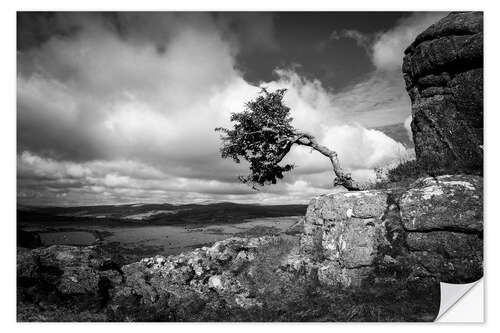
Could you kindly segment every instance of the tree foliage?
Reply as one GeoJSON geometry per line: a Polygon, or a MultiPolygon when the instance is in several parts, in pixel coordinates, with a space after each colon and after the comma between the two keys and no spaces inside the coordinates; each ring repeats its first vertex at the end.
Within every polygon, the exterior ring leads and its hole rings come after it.
{"type": "Polygon", "coordinates": [[[262,89],[261,94],[254,100],[247,102],[243,111],[238,113],[232,113],[230,120],[234,123],[234,127],[230,129],[220,127],[215,130],[221,132],[222,147],[221,154],[223,158],[231,158],[238,164],[243,158],[250,163],[250,174],[244,177],[240,176],[240,180],[244,183],[264,185],[276,183],[278,179],[282,179],[284,173],[293,169],[294,165],[290,164],[281,165],[279,164],[289,152],[294,144],[308,146],[318,151],[330,159],[336,178],[336,184],[341,184],[350,189],[355,189],[350,176],[341,169],[335,152],[323,146],[319,145],[314,136],[295,129],[291,124],[293,119],[290,115],[290,108],[283,104],[283,99],[286,89],[280,89],[272,92],[262,89]]]}

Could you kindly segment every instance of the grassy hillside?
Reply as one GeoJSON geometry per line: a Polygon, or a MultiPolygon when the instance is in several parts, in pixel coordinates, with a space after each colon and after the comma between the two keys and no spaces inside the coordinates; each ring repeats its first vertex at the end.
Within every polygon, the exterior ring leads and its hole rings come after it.
{"type": "Polygon", "coordinates": [[[168,204],[120,205],[112,206],[108,205],[98,206],[64,207],[19,207],[17,212],[18,224],[33,224],[56,225],[71,223],[76,225],[80,224],[85,225],[149,225],[209,224],[216,223],[236,223],[253,218],[291,216],[304,215],[307,207],[306,205],[269,205],[241,204],[225,202],[205,205],[197,204],[176,205],[168,204]]]}

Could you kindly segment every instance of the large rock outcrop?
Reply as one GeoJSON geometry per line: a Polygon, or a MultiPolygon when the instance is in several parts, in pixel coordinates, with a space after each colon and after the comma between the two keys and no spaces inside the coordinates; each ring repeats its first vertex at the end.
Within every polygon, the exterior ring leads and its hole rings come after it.
{"type": "Polygon", "coordinates": [[[456,172],[458,170],[469,172],[482,172],[483,159],[483,12],[467,12],[465,13],[451,13],[418,35],[414,42],[406,49],[403,64],[403,74],[412,104],[412,121],[411,125],[417,160],[423,166],[433,170],[456,172]]]}
{"type": "Polygon", "coordinates": [[[317,268],[319,281],[347,288],[362,288],[372,285],[374,281],[398,274],[398,278],[417,283],[429,280],[452,283],[470,283],[482,277],[483,245],[483,180],[481,176],[463,175],[446,175],[435,178],[422,178],[413,183],[406,191],[387,191],[375,190],[356,192],[345,192],[322,196],[313,199],[308,207],[301,244],[301,249],[317,268]]]}

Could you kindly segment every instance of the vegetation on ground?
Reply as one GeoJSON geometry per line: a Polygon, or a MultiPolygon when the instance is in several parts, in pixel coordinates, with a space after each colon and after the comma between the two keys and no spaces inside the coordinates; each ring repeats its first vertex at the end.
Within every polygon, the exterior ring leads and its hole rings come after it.
{"type": "Polygon", "coordinates": [[[439,284],[429,290],[415,292],[409,289],[404,279],[393,279],[390,288],[386,285],[373,285],[363,291],[345,289],[335,286],[326,286],[319,283],[314,271],[309,272],[303,271],[288,272],[282,270],[280,266],[297,244],[297,239],[281,237],[259,249],[256,257],[251,266],[241,269],[238,278],[241,283],[249,288],[250,294],[260,306],[256,306],[246,310],[233,311],[229,314],[221,301],[220,307],[207,318],[202,319],[214,321],[300,321],[360,322],[397,321],[433,321],[439,309],[439,284]]]}
{"type": "Polygon", "coordinates": [[[483,172],[474,165],[469,168],[465,167],[463,163],[456,163],[450,162],[446,165],[434,163],[428,163],[430,162],[423,163],[414,159],[402,161],[394,168],[388,170],[387,176],[387,180],[374,184],[373,188],[385,188],[402,187],[407,186],[419,178],[424,177],[435,177],[447,174],[473,174],[482,176],[483,172]]]}

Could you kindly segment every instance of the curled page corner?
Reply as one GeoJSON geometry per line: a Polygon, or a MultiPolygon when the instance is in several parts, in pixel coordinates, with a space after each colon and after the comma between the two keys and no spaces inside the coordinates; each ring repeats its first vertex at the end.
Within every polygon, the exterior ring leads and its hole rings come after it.
{"type": "Polygon", "coordinates": [[[460,315],[462,313],[469,313],[472,311],[476,311],[475,316],[470,316],[472,322],[483,322],[483,279],[480,280],[466,284],[458,284],[440,283],[441,298],[440,303],[440,309],[435,321],[438,322],[469,322],[470,321],[460,315]],[[464,297],[468,292],[477,285],[480,287],[479,293],[469,300],[464,297]],[[458,311],[457,316],[451,315],[447,312],[453,307],[454,308],[458,305],[462,306],[458,311]],[[467,304],[460,304],[463,297],[467,302],[467,304]]]}

